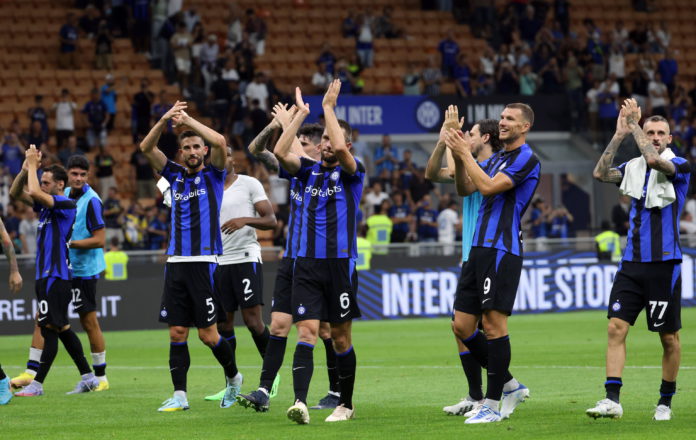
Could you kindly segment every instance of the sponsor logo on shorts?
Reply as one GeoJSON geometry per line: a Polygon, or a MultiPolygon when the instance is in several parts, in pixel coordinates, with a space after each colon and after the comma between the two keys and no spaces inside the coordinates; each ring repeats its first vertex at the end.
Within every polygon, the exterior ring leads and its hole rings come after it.
{"type": "Polygon", "coordinates": [[[652,326],[656,328],[661,326],[666,323],[665,322],[666,321],[663,321],[663,322],[654,324],[654,325],[652,326]]]}
{"type": "Polygon", "coordinates": [[[304,306],[300,305],[297,310],[298,315],[304,315],[306,312],[306,308],[304,306]]]}
{"type": "Polygon", "coordinates": [[[244,301],[248,301],[254,294],[253,293],[247,296],[244,296],[244,301]]]}
{"type": "Polygon", "coordinates": [[[350,312],[351,311],[346,311],[348,312],[341,313],[340,317],[342,318],[349,314],[350,312]]]}
{"type": "Polygon", "coordinates": [[[621,305],[619,301],[617,301],[613,304],[612,305],[612,310],[615,312],[617,312],[621,310],[621,305]]]}

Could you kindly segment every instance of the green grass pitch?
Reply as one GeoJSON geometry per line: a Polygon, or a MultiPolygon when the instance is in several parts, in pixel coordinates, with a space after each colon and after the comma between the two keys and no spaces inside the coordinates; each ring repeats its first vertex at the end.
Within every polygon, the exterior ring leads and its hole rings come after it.
{"type": "MultiPolygon", "coordinates": [[[[283,367],[281,388],[268,413],[258,413],[236,406],[222,410],[213,402],[203,402],[203,396],[223,388],[223,376],[210,351],[194,337],[190,342],[192,364],[188,377],[190,412],[157,413],[158,404],[172,395],[167,361],[168,341],[167,330],[106,333],[109,391],[72,396],[64,395],[77,382],[78,374],[62,347],[45,385],[46,395],[36,398],[14,398],[10,404],[0,408],[0,438],[4,440],[40,438],[61,439],[377,439],[486,438],[534,439],[543,438],[581,439],[696,438],[696,377],[695,331],[690,324],[696,319],[696,309],[685,309],[682,316],[687,328],[682,333],[682,367],[673,404],[675,416],[671,422],[651,421],[660,382],[661,349],[657,335],[647,332],[643,316],[629,334],[627,366],[621,398],[625,413],[621,420],[591,420],[583,412],[603,396],[606,321],[604,312],[587,312],[513,316],[509,324],[513,351],[512,373],[531,389],[531,399],[520,406],[510,420],[490,425],[467,426],[461,417],[446,416],[440,409],[466,395],[465,381],[447,319],[359,322],[354,325],[354,341],[358,362],[355,396],[356,420],[331,425],[323,422],[329,411],[311,411],[311,425],[298,426],[286,419],[285,411],[292,403],[291,365],[295,333],[291,333],[283,367]]],[[[257,386],[261,361],[246,328],[238,328],[237,360],[245,379],[244,392],[257,386]]],[[[30,336],[0,338],[0,360],[9,376],[23,371],[30,336]]],[[[320,343],[315,350],[315,370],[308,403],[313,404],[327,392],[324,350],[320,343]]],[[[83,333],[83,346],[88,347],[83,333]]]]}

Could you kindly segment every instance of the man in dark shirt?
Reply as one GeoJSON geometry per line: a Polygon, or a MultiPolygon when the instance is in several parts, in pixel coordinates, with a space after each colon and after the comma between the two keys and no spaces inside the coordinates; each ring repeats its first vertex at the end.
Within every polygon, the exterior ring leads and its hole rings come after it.
{"type": "Polygon", "coordinates": [[[155,188],[154,175],[152,168],[147,158],[139,148],[138,148],[131,154],[130,164],[134,167],[135,177],[137,188],[137,198],[156,198],[156,193],[155,188]]]}
{"type": "Polygon", "coordinates": [[[78,66],[77,55],[77,50],[78,30],[76,26],[76,19],[74,13],[71,12],[67,14],[66,23],[61,28],[59,32],[60,40],[60,52],[58,62],[59,67],[62,69],[76,69],[78,66]]]}
{"type": "Polygon", "coordinates": [[[103,202],[105,226],[106,226],[106,242],[110,242],[114,237],[119,239],[119,244],[124,241],[123,229],[121,228],[120,217],[124,210],[123,209],[118,198],[118,190],[115,186],[108,189],[108,196],[103,202]]]}

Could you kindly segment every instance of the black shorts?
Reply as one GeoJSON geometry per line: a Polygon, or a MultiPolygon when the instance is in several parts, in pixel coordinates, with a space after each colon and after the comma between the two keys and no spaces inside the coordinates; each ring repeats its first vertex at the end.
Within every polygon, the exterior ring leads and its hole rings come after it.
{"type": "Polygon", "coordinates": [[[286,257],[281,260],[278,266],[275,283],[272,301],[272,312],[279,312],[288,314],[292,314],[292,303],[291,303],[293,279],[293,272],[295,261],[295,259],[286,257]]]}
{"type": "Polygon", "coordinates": [[[510,315],[513,309],[522,267],[522,258],[518,256],[493,248],[473,247],[468,260],[462,267],[454,302],[454,310],[474,315],[480,315],[486,310],[495,310],[510,315]]]}
{"type": "Polygon", "coordinates": [[[333,323],[340,323],[361,317],[357,299],[358,280],[354,259],[319,259],[299,257],[295,260],[293,281],[292,302],[293,322],[316,319],[333,323]]]}
{"type": "Polygon", "coordinates": [[[37,322],[40,327],[45,327],[48,323],[57,328],[61,328],[69,324],[68,315],[68,310],[69,304],[72,299],[71,288],[72,286],[71,281],[53,277],[49,277],[36,280],[35,285],[35,292],[37,299],[39,312],[37,322]]]}
{"type": "Polygon", "coordinates": [[[182,262],[180,263],[167,263],[165,267],[165,283],[159,320],[172,326],[205,328],[225,320],[225,315],[218,299],[214,291],[214,272],[217,264],[205,262],[182,262]]]}
{"type": "Polygon", "coordinates": [[[608,318],[619,318],[633,325],[641,311],[645,308],[648,328],[652,332],[675,332],[681,328],[681,263],[676,261],[645,263],[623,261],[615,277],[608,305],[608,318]]]}
{"type": "Polygon", "coordinates": [[[262,263],[247,262],[246,263],[219,265],[215,271],[214,277],[215,291],[226,312],[233,312],[239,308],[243,309],[253,307],[257,305],[263,305],[263,280],[262,263]]]}
{"type": "Polygon", "coordinates": [[[96,288],[98,279],[87,279],[74,277],[72,280],[72,293],[73,311],[81,315],[98,310],[97,309],[96,300],[96,288]]]}

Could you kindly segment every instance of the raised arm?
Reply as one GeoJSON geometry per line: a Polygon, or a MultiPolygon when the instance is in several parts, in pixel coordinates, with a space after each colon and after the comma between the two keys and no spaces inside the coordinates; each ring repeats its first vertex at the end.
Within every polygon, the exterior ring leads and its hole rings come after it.
{"type": "Polygon", "coordinates": [[[19,272],[17,261],[13,244],[11,239],[1,219],[0,220],[0,237],[2,244],[3,251],[8,261],[10,273],[9,278],[9,288],[12,293],[16,293],[22,288],[22,278],[19,272]]]}
{"type": "Polygon", "coordinates": [[[28,194],[34,202],[49,208],[54,207],[54,200],[51,195],[41,190],[38,178],[38,169],[41,158],[41,153],[36,148],[33,143],[26,151],[26,161],[28,169],[27,181],[28,190],[28,194]]]}
{"type": "Polygon", "coordinates": [[[282,130],[282,127],[278,119],[274,117],[272,121],[252,140],[248,147],[248,151],[253,155],[256,156],[271,147],[271,141],[276,134],[282,130]]]}
{"type": "Polygon", "coordinates": [[[165,166],[167,162],[167,158],[161,150],[157,146],[158,141],[169,120],[173,118],[174,115],[177,115],[188,106],[185,102],[176,101],[174,105],[158,120],[140,144],[140,148],[147,158],[153,168],[159,173],[165,166]]]}
{"type": "Polygon", "coordinates": [[[487,175],[481,168],[476,161],[471,152],[468,143],[460,132],[450,129],[446,137],[446,145],[451,148],[455,157],[459,154],[467,174],[473,183],[475,188],[485,197],[495,195],[512,189],[514,186],[512,179],[503,173],[498,173],[492,178],[487,175]]]}
{"type": "Polygon", "coordinates": [[[210,154],[210,163],[219,170],[223,170],[225,167],[227,155],[226,149],[227,143],[223,135],[198,121],[189,115],[182,109],[179,113],[171,116],[176,124],[185,126],[197,133],[211,147],[210,154]]]}
{"type": "MultiPolygon", "coordinates": [[[[477,190],[477,188],[472,180],[467,173],[464,158],[467,154],[473,158],[471,151],[471,143],[469,131],[465,132],[457,131],[459,137],[462,142],[450,143],[447,144],[448,150],[451,152],[454,166],[454,180],[458,195],[463,196],[468,196],[477,190]]],[[[476,167],[480,169],[477,163],[476,167]]],[[[446,133],[444,137],[448,137],[446,133]]]]}
{"type": "Polygon", "coordinates": [[[618,118],[615,133],[598,162],[593,172],[593,177],[600,181],[608,183],[619,183],[623,180],[623,175],[618,169],[611,166],[617,151],[623,140],[630,132],[626,122],[625,111],[622,109],[618,118]]]}
{"type": "Polygon", "coordinates": [[[446,167],[442,167],[442,157],[447,154],[448,149],[445,143],[445,134],[449,128],[461,129],[464,122],[464,118],[459,119],[458,114],[458,108],[451,104],[446,110],[444,120],[437,143],[428,161],[425,172],[425,178],[434,182],[446,183],[450,183],[454,182],[454,174],[449,162],[446,167]]]}
{"type": "MultiPolygon", "coordinates": [[[[351,175],[357,173],[357,162],[351,153],[347,144],[352,141],[346,138],[338,122],[338,119],[334,111],[341,85],[341,81],[335,78],[330,85],[323,99],[322,104],[325,116],[326,130],[330,140],[332,149],[338,160],[339,164],[344,171],[351,175]]],[[[299,95],[299,88],[296,93],[299,95]]]]}
{"type": "MultiPolygon", "coordinates": [[[[676,172],[676,166],[669,160],[662,158],[659,154],[656,147],[652,143],[638,123],[641,116],[640,108],[634,99],[627,99],[624,104],[622,110],[625,109],[627,124],[642,154],[650,168],[663,173],[668,176],[673,176],[676,172]]],[[[669,137],[669,132],[665,132],[664,135],[669,137]]],[[[659,128],[654,129],[659,130],[659,128]]]]}
{"type": "Polygon", "coordinates": [[[27,183],[28,171],[26,161],[25,161],[22,168],[21,172],[16,176],[11,186],[10,191],[10,197],[14,200],[22,202],[29,206],[33,206],[33,200],[28,195],[25,189],[27,183]]]}
{"type": "MultiPolygon", "coordinates": [[[[296,96],[298,100],[298,110],[293,117],[289,126],[284,130],[275,147],[274,153],[281,165],[291,174],[295,174],[300,170],[301,166],[300,156],[291,151],[291,146],[299,128],[309,113],[309,108],[302,100],[299,88],[296,88],[296,96]]],[[[274,110],[280,113],[287,112],[284,106],[276,106],[274,110]]]]}

